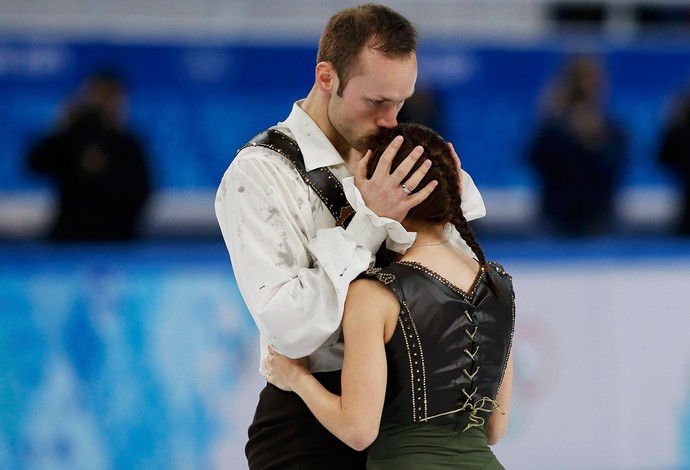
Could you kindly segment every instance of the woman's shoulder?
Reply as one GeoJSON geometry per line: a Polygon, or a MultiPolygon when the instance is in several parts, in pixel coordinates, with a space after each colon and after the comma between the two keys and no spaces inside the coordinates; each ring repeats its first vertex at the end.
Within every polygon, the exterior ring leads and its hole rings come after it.
{"type": "Polygon", "coordinates": [[[352,295],[358,296],[369,295],[379,295],[382,293],[390,291],[377,275],[369,276],[365,276],[363,275],[351,282],[351,283],[348,289],[348,297],[352,295]]]}
{"type": "Polygon", "coordinates": [[[395,305],[400,305],[397,296],[387,283],[379,277],[383,272],[377,268],[375,273],[369,270],[349,284],[347,296],[347,301],[351,303],[368,303],[372,305],[376,304],[380,307],[395,305]]]}
{"type": "Polygon", "coordinates": [[[502,277],[510,281],[512,281],[512,277],[505,269],[502,264],[499,263],[495,261],[488,261],[486,264],[489,269],[495,272],[501,276],[502,277]]]}
{"type": "Polygon", "coordinates": [[[391,318],[397,317],[400,307],[400,303],[396,294],[385,285],[376,279],[366,278],[359,278],[352,282],[349,287],[345,303],[345,308],[343,320],[343,325],[351,325],[352,322],[387,321],[391,318]]]}

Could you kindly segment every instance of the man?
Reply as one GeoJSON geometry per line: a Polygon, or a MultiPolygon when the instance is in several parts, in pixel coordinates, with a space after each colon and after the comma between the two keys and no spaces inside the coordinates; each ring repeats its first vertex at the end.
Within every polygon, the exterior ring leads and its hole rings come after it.
{"type": "MultiPolygon", "coordinates": [[[[269,347],[292,358],[309,356],[311,372],[331,391],[339,393],[343,345],[337,340],[348,284],[371,265],[381,244],[401,252],[415,239],[399,225],[409,209],[424,200],[437,184],[433,182],[411,197],[408,192],[415,189],[431,163],[426,161],[409,179],[402,181],[422,153],[418,147],[393,174],[389,174],[390,163],[401,143],[394,140],[371,180],[366,178],[367,143],[382,127],[395,127],[397,115],[405,100],[413,94],[417,74],[416,47],[417,34],[411,23],[397,13],[382,5],[368,4],[343,10],[330,19],[320,39],[314,84],[308,96],[295,104],[289,117],[274,128],[295,140],[303,154],[305,171],[326,167],[332,174],[333,186],[342,181],[347,198],[355,212],[348,224],[336,224],[336,219],[313,186],[305,182],[297,168],[284,155],[258,145],[240,150],[222,180],[216,198],[216,212],[231,258],[237,283],[261,334],[262,365],[269,347]]],[[[319,424],[296,394],[282,391],[269,384],[261,393],[246,449],[250,469],[364,469],[366,452],[356,452],[337,440],[319,424]]],[[[467,174],[463,194],[470,205],[462,207],[470,220],[484,215],[483,201],[467,174]]],[[[450,234],[459,245],[459,233],[450,234]]]]}

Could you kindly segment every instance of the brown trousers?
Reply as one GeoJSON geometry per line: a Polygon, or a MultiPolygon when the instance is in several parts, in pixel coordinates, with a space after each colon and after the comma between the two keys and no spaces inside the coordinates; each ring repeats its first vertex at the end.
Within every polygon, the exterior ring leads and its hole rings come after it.
{"type": "MultiPolygon", "coordinates": [[[[366,466],[366,451],[358,452],[343,443],[329,432],[318,422],[298,395],[291,392],[285,392],[268,383],[260,394],[259,401],[253,421],[248,430],[249,439],[245,448],[250,470],[364,470],[366,466]]],[[[340,395],[340,371],[319,373],[313,375],[330,391],[340,395]]]]}

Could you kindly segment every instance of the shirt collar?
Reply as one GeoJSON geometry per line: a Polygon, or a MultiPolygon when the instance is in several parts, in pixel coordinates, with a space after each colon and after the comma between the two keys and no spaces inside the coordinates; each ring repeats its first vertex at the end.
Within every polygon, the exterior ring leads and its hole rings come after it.
{"type": "Polygon", "coordinates": [[[303,154],[306,171],[310,171],[316,168],[339,165],[344,163],[343,159],[323,132],[313,120],[300,106],[304,99],[294,103],[290,114],[283,124],[287,126],[291,131],[303,154]]]}

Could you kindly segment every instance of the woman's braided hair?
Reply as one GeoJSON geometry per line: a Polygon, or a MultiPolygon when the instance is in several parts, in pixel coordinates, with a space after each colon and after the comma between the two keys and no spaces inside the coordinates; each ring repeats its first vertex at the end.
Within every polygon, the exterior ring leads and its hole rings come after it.
{"type": "Polygon", "coordinates": [[[427,199],[411,209],[407,215],[408,218],[434,224],[452,223],[474,253],[481,264],[486,262],[482,248],[477,241],[462,212],[460,191],[458,187],[459,177],[455,160],[445,140],[433,130],[420,124],[410,123],[402,123],[390,129],[382,129],[369,146],[373,152],[369,160],[367,169],[368,177],[372,176],[381,156],[389,144],[399,134],[405,139],[391,164],[391,173],[395,170],[416,146],[421,145],[425,150],[403,182],[428,158],[433,164],[413,193],[424,187],[432,180],[438,181],[438,185],[427,199]]]}

